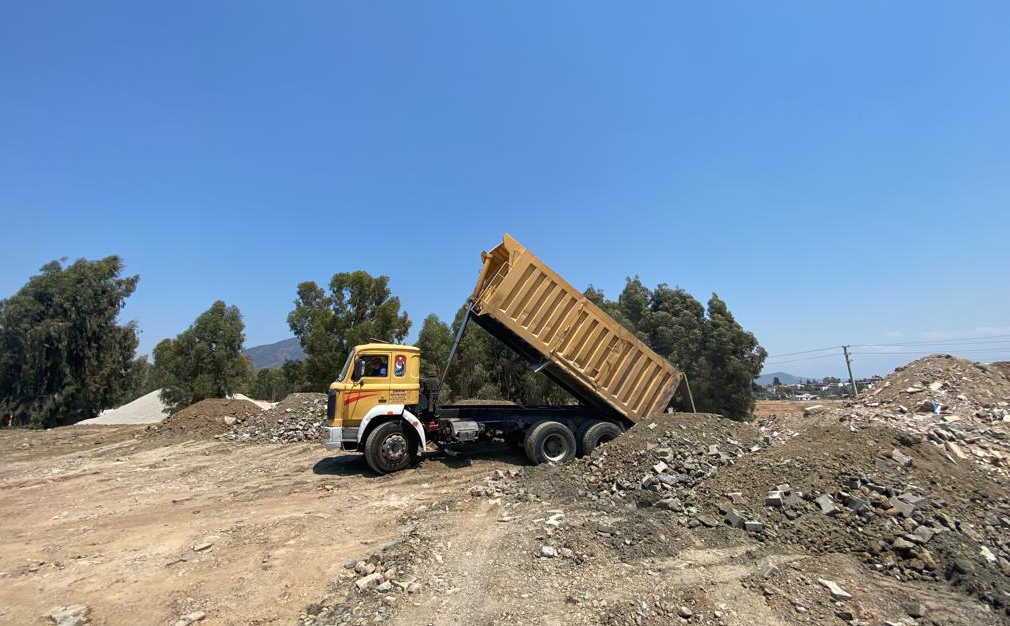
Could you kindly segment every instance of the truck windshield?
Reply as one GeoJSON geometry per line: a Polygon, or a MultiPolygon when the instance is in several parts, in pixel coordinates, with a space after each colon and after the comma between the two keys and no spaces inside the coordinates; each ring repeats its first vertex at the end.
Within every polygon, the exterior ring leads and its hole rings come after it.
{"type": "Polygon", "coordinates": [[[350,365],[353,359],[353,351],[348,354],[347,358],[340,372],[336,378],[336,382],[342,382],[346,375],[350,365]]]}

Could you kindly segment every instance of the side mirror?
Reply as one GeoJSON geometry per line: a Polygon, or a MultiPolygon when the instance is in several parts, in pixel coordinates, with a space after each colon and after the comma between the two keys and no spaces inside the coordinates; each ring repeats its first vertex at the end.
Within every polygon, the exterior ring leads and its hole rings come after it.
{"type": "Polygon", "coordinates": [[[365,363],[364,359],[355,359],[353,370],[351,376],[351,380],[355,382],[362,378],[364,371],[365,363]]]}

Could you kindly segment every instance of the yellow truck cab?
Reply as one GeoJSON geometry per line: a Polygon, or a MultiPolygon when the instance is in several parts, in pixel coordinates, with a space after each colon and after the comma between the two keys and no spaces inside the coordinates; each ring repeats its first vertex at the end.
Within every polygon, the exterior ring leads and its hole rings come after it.
{"type": "Polygon", "coordinates": [[[426,444],[426,435],[420,420],[411,410],[417,407],[419,400],[420,351],[417,347],[382,343],[372,343],[356,346],[349,355],[341,371],[329,388],[327,410],[323,425],[325,449],[362,450],[372,468],[381,473],[402,469],[414,461],[426,444]],[[366,444],[370,434],[377,428],[382,428],[381,436],[372,438],[378,445],[371,451],[366,444]]]}

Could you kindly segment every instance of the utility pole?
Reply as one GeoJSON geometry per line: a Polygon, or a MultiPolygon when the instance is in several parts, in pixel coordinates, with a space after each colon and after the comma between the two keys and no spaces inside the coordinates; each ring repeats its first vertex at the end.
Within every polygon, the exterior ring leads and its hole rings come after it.
{"type": "Polygon", "coordinates": [[[854,400],[858,394],[858,390],[852,371],[851,366],[851,362],[848,350],[848,346],[842,346],[845,359],[851,384],[853,390],[853,394],[854,400]]]}

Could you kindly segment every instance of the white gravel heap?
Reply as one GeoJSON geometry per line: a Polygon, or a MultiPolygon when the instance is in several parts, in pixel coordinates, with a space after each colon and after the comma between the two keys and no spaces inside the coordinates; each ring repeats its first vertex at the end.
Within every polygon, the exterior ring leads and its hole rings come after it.
{"type": "Polygon", "coordinates": [[[160,389],[151,392],[127,404],[114,409],[108,409],[104,411],[97,417],[77,422],[78,425],[87,425],[144,424],[159,423],[169,415],[169,411],[160,398],[160,389]]]}

